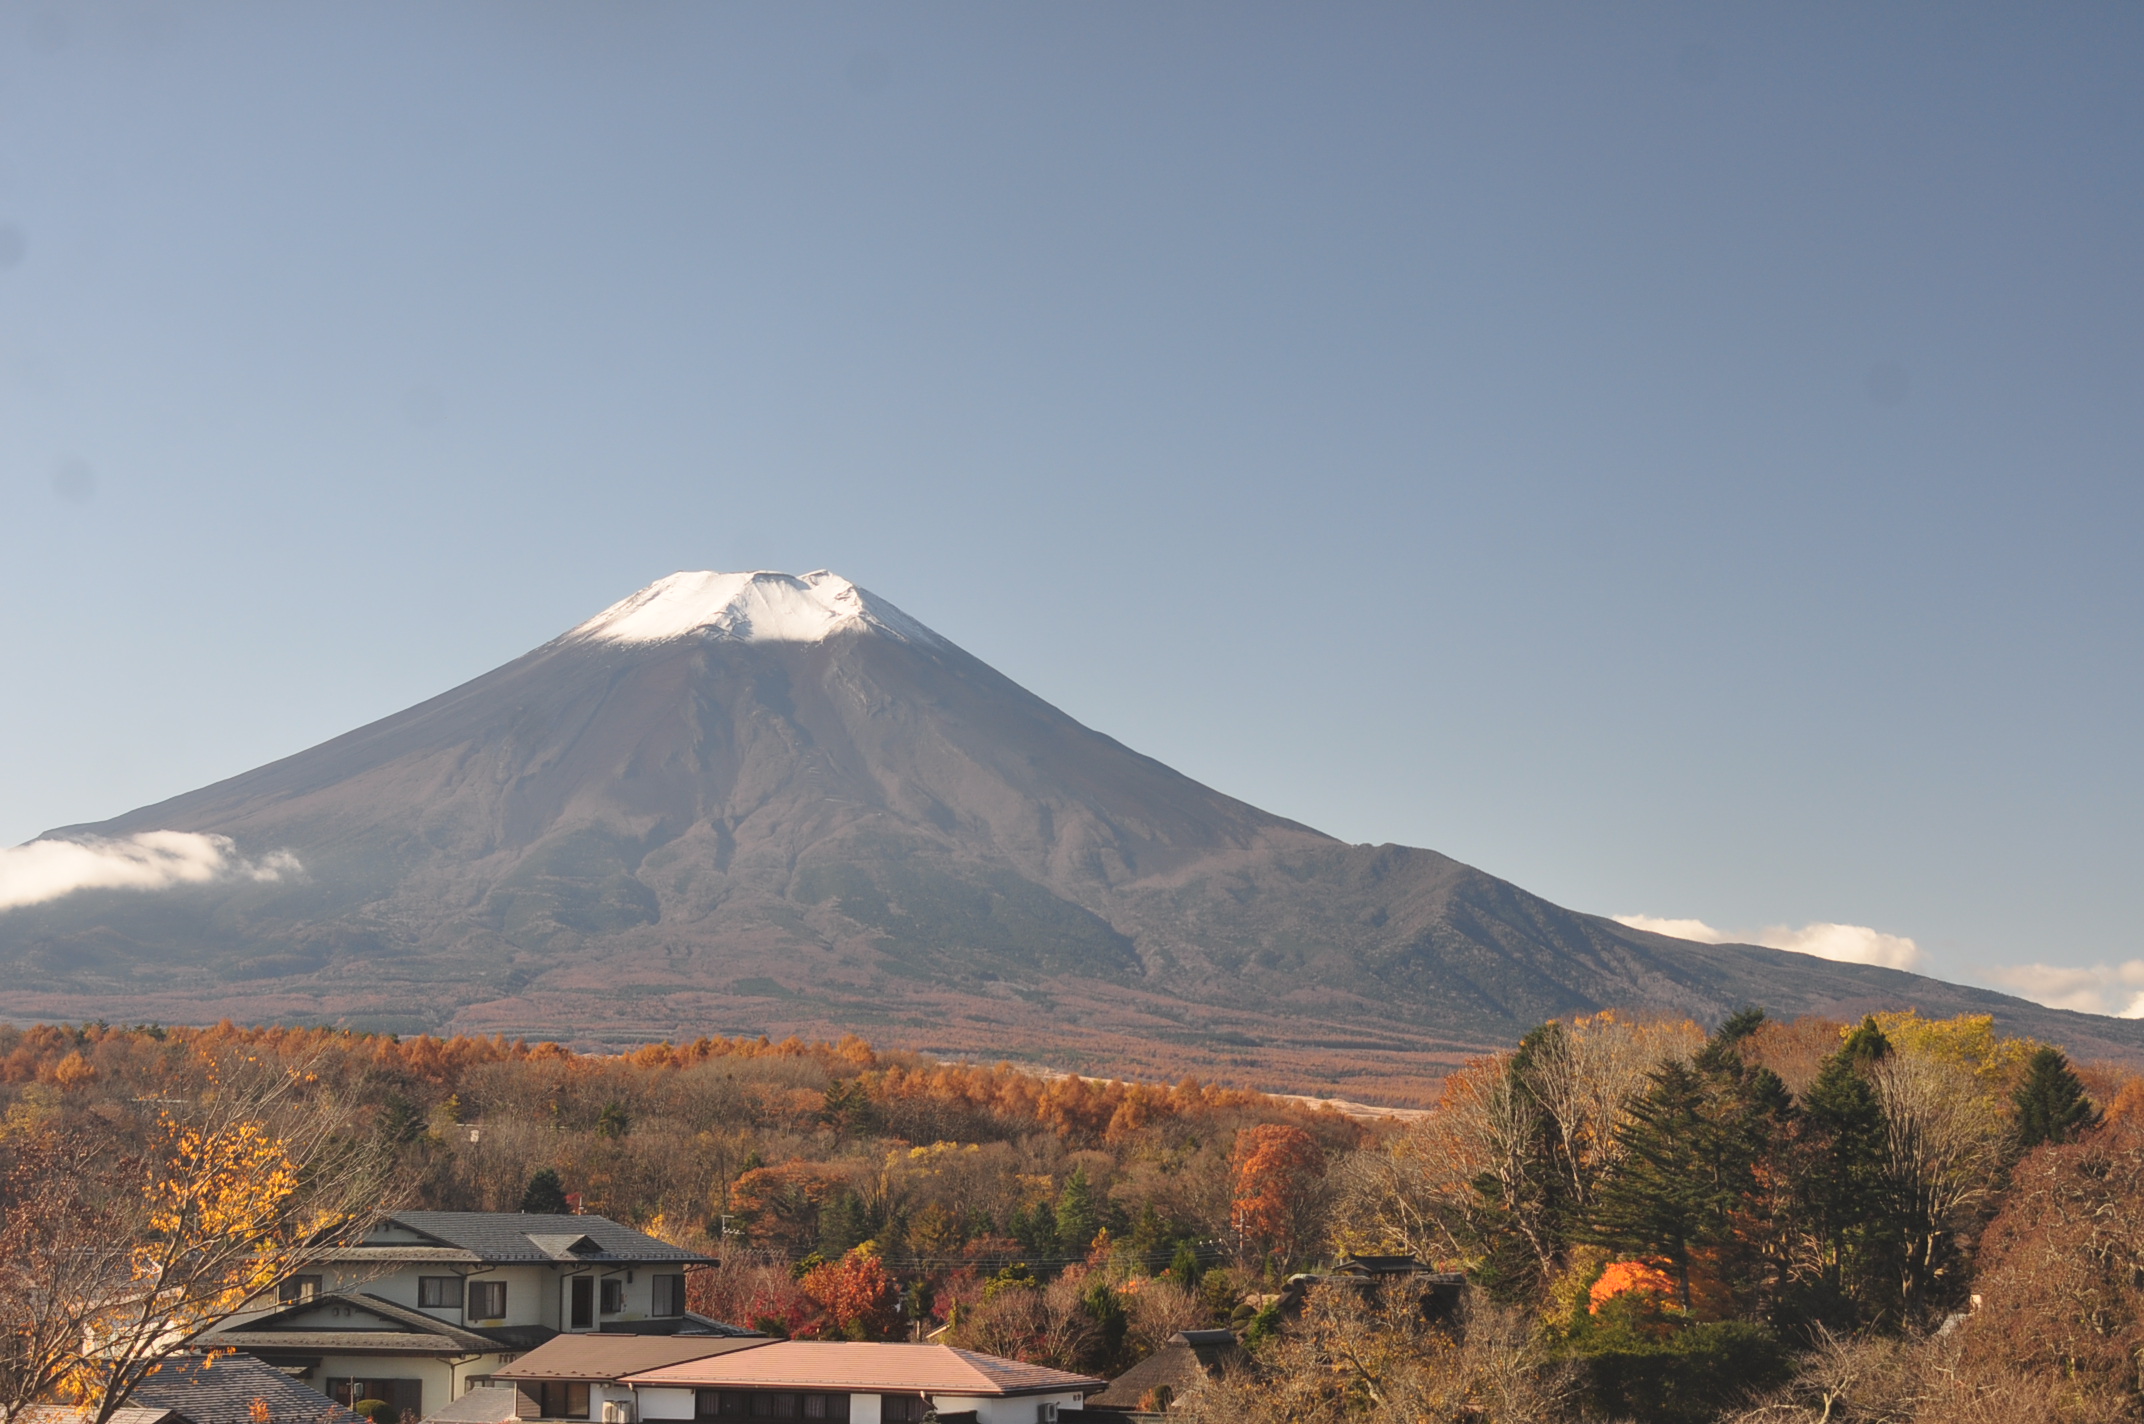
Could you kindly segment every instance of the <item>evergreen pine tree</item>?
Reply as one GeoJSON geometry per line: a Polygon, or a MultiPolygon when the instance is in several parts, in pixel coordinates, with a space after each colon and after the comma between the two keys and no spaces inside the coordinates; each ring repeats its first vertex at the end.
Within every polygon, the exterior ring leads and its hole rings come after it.
{"type": "Polygon", "coordinates": [[[1186,1289],[1195,1289],[1203,1272],[1194,1243],[1188,1239],[1179,1241],[1168,1269],[1171,1276],[1186,1289]]]}
{"type": "Polygon", "coordinates": [[[1744,1042],[1764,1024],[1767,1016],[1761,1008],[1747,1006],[1732,1014],[1711,1034],[1695,1061],[1701,1070],[1712,1071],[1741,1067],[1741,1048],[1744,1042]]]}
{"type": "Polygon", "coordinates": [[[840,1190],[831,1195],[822,1205],[820,1215],[820,1251],[827,1259],[836,1260],[873,1235],[873,1226],[870,1211],[862,1199],[854,1191],[840,1190]]]}
{"type": "Polygon", "coordinates": [[[1063,1188],[1055,1209],[1055,1234],[1061,1250],[1072,1254],[1086,1253],[1100,1227],[1100,1219],[1091,1184],[1082,1165],[1076,1167],[1063,1188]]]}
{"type": "Polygon", "coordinates": [[[1749,1008],[1730,1017],[1691,1061],[1671,1061],[1658,1068],[1618,1137],[1625,1154],[1600,1187],[1588,1234],[1599,1243],[1671,1262],[1684,1309],[1692,1307],[1690,1272],[1693,1254],[1702,1249],[1728,1291],[1740,1297],[1764,1286],[1766,1247],[1771,1228],[1762,1183],[1782,1129],[1793,1116],[1791,1097],[1776,1073],[1744,1064],[1741,1045],[1765,1020],[1761,1011],[1749,1008]]]}
{"type": "Polygon", "coordinates": [[[1874,1030],[1870,1024],[1824,1062],[1802,1101],[1802,1121],[1793,1173],[1793,1199],[1806,1238],[1815,1244],[1817,1275],[1804,1312],[1835,1328],[1851,1328],[1857,1315],[1879,1314],[1891,1305],[1904,1241],[1889,1191],[1886,1125],[1879,1099],[1862,1066],[1882,1058],[1880,1032],[1873,1043],[1860,1035],[1874,1030]]]}
{"type": "Polygon", "coordinates": [[[1690,1062],[1675,1059],[1654,1070],[1649,1088],[1632,1108],[1630,1118],[1619,1135],[1625,1156],[1604,1182],[1596,1200],[1592,1232],[1603,1244],[1667,1260],[1674,1269],[1683,1305],[1688,1307],[1690,1249],[1702,1239],[1708,1214],[1700,1144],[1705,1125],[1705,1084],[1690,1062]]]}
{"type": "Polygon", "coordinates": [[[403,1146],[415,1141],[424,1129],[424,1120],[410,1100],[399,1093],[390,1091],[385,1097],[376,1120],[377,1131],[384,1141],[394,1146],[403,1146]]]}
{"type": "Polygon", "coordinates": [[[2042,1046],[2028,1060],[2026,1074],[2013,1095],[2016,1112],[2016,1142],[2021,1151],[2044,1144],[2067,1142],[2098,1125],[2102,1117],[2085,1093],[2083,1085],[2069,1066],[2065,1055],[2053,1047],[2042,1046]]]}
{"type": "Polygon", "coordinates": [[[1840,1052],[1853,1067],[1864,1071],[1888,1057],[1891,1051],[1889,1042],[1873,1016],[1866,1016],[1861,1024],[1849,1032],[1840,1052]]]}
{"type": "Polygon", "coordinates": [[[520,1210],[527,1213],[564,1214],[570,1209],[559,1173],[549,1167],[538,1170],[530,1179],[523,1194],[520,1210]]]}
{"type": "Polygon", "coordinates": [[[1058,1250],[1054,1211],[1046,1200],[1033,1206],[1016,1208],[1008,1224],[1008,1232],[1033,1259],[1047,1261],[1056,1258],[1058,1250]]]}
{"type": "Polygon", "coordinates": [[[1130,1320],[1122,1301],[1106,1280],[1096,1277],[1081,1295],[1081,1307],[1094,1327],[1095,1337],[1081,1362],[1083,1367],[1107,1376],[1121,1373],[1128,1365],[1126,1345],[1130,1320]]]}
{"type": "Polygon", "coordinates": [[[1139,1215],[1133,1226],[1128,1243],[1131,1251],[1143,1258],[1150,1258],[1167,1249],[1169,1233],[1168,1227],[1154,1207],[1152,1200],[1142,1203],[1139,1215]]]}

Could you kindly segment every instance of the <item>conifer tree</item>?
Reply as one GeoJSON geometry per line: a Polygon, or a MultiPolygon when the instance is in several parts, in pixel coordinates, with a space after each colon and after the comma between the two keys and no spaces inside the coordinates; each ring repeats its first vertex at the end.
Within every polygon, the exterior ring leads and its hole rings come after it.
{"type": "Polygon", "coordinates": [[[534,1173],[526,1186],[520,1208],[522,1212],[548,1214],[564,1214],[570,1209],[559,1173],[553,1168],[543,1168],[534,1173]]]}
{"type": "Polygon", "coordinates": [[[1048,1260],[1056,1258],[1059,1248],[1053,1210],[1049,1201],[1045,1200],[1028,1207],[1016,1207],[1007,1224],[1008,1233],[1035,1259],[1048,1260]]]}
{"type": "Polygon", "coordinates": [[[1631,1118],[1620,1134],[1625,1156],[1601,1188],[1592,1231],[1604,1244],[1666,1259],[1673,1268],[1683,1306],[1690,1303],[1689,1266],[1691,1248],[1702,1237],[1707,1216],[1700,1142],[1704,1127],[1705,1088],[1701,1077],[1689,1062],[1676,1059],[1655,1070],[1645,1096],[1631,1109],[1631,1118]]]}
{"type": "Polygon", "coordinates": [[[1834,1327],[1851,1326],[1854,1313],[1879,1313],[1889,1305],[1903,1243],[1888,1188],[1885,1115],[1865,1068],[1888,1052],[1879,1031],[1866,1024],[1824,1062],[1801,1102],[1801,1128],[1793,1174],[1793,1197],[1804,1239],[1811,1246],[1816,1270],[1804,1308],[1808,1314],[1834,1327]]]}
{"type": "Polygon", "coordinates": [[[2013,1095],[2016,1112],[2016,1142],[2021,1151],[2044,1144],[2067,1142],[2098,1125],[2101,1117],[2062,1052],[2050,1046],[2042,1046],[2027,1061],[2026,1074],[2013,1095]]]}
{"type": "Polygon", "coordinates": [[[1076,1166],[1064,1185],[1055,1208],[1055,1234],[1060,1248],[1068,1253],[1084,1253],[1092,1242],[1100,1226],[1100,1219],[1091,1184],[1083,1166],[1076,1166]]]}
{"type": "Polygon", "coordinates": [[[1873,1016],[1865,1016],[1862,1023],[1848,1033],[1840,1051],[1843,1058],[1855,1068],[1864,1071],[1887,1058],[1891,1052],[1891,1045],[1873,1016]]]}
{"type": "Polygon", "coordinates": [[[1670,1262],[1683,1308],[1692,1307],[1691,1265],[1695,1252],[1706,1251],[1729,1286],[1745,1291],[1761,1283],[1766,1223],[1762,1219],[1761,1169],[1793,1108],[1783,1083],[1769,1070],[1745,1065],[1740,1045],[1764,1021],[1761,1011],[1747,1009],[1729,1018],[1693,1059],[1669,1061],[1651,1074],[1651,1083],[1619,1135],[1625,1155],[1601,1187],[1588,1235],[1601,1244],[1670,1262]]]}
{"type": "Polygon", "coordinates": [[[424,1131],[424,1120],[410,1100],[398,1092],[390,1091],[384,1097],[376,1122],[376,1131],[383,1141],[393,1146],[405,1146],[415,1141],[424,1131]]]}
{"type": "Polygon", "coordinates": [[[872,1214],[858,1193],[843,1189],[831,1194],[821,1207],[820,1222],[820,1251],[829,1259],[836,1259],[873,1236],[872,1214]]]}

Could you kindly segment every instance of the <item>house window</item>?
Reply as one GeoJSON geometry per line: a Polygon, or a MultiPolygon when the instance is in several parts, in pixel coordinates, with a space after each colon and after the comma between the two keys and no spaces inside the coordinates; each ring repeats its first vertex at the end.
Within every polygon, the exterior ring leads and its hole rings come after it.
{"type": "Polygon", "coordinates": [[[881,1397],[881,1418],[884,1424],[921,1424],[930,1409],[928,1401],[921,1396],[885,1395],[881,1397]]]}
{"type": "Polygon", "coordinates": [[[538,1418],[584,1420],[589,1417],[590,1399],[590,1386],[588,1382],[558,1381],[523,1381],[517,1387],[516,1416],[523,1419],[538,1418]]]}
{"type": "Polygon", "coordinates": [[[506,1313],[507,1281],[479,1281],[470,1283],[467,1288],[467,1315],[474,1320],[504,1319],[506,1313]]]}
{"type": "Polygon", "coordinates": [[[624,1282],[614,1279],[606,1279],[601,1282],[601,1311],[605,1314],[619,1314],[625,1309],[625,1289],[624,1282]]]}
{"type": "Polygon", "coordinates": [[[569,1329],[581,1330],[592,1329],[595,1324],[595,1281],[588,1277],[575,1277],[570,1282],[570,1304],[569,1329]]]}
{"type": "Polygon", "coordinates": [[[652,1279],[653,1302],[651,1314],[657,1317],[672,1317],[684,1315],[686,1307],[685,1276],[681,1275],[655,1275],[652,1279]]]}
{"type": "Polygon", "coordinates": [[[544,1418],[584,1420],[589,1417],[590,1387],[587,1382],[559,1381],[545,1381],[540,1386],[540,1407],[544,1418]]]}
{"type": "Polygon", "coordinates": [[[295,1304],[313,1300],[320,1295],[323,1282],[322,1275],[301,1275],[286,1279],[277,1286],[277,1299],[279,1304],[295,1304]]]}
{"type": "Polygon", "coordinates": [[[460,1310],[463,1305],[463,1278],[456,1276],[436,1277],[418,1277],[418,1305],[424,1308],[460,1310]]]}
{"type": "MultiPolygon", "coordinates": [[[[703,1389],[696,1392],[695,1419],[705,1421],[741,1421],[755,1419],[794,1419],[823,1420],[844,1424],[850,1419],[850,1395],[846,1393],[818,1393],[758,1392],[703,1389]]],[[[918,1400],[918,1408],[912,1417],[921,1421],[924,1412],[918,1400]]],[[[885,1416],[906,1420],[912,1416],[905,1414],[885,1416]]]]}
{"type": "Polygon", "coordinates": [[[329,1397],[348,1408],[368,1400],[383,1401],[389,1408],[389,1418],[399,1418],[406,1413],[422,1418],[424,1413],[422,1381],[417,1379],[399,1378],[331,1378],[327,1380],[329,1397]]]}

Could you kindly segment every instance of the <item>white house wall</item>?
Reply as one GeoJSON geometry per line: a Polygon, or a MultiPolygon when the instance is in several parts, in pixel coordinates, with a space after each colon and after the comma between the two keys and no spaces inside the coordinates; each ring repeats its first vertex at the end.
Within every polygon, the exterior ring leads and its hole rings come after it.
{"type": "Polygon", "coordinates": [[[955,1412],[972,1407],[976,1410],[979,1424],[1036,1424],[1041,1412],[1039,1406],[1053,1403],[1067,1413],[1081,1408],[1082,1395],[1070,1392],[1059,1394],[1031,1395],[952,1400],[940,1405],[942,1410],[951,1405],[947,1412],[955,1412]]]}
{"type": "Polygon", "coordinates": [[[630,1323],[653,1319],[655,1275],[683,1275],[683,1267],[666,1265],[619,1267],[534,1264],[488,1267],[474,1271],[449,1264],[398,1265],[391,1270],[332,1263],[321,1266],[322,1291],[372,1295],[465,1327],[509,1325],[540,1325],[563,1330],[569,1318],[569,1279],[582,1275],[596,1281],[597,1323],[630,1323]],[[464,1301],[471,1283],[502,1281],[507,1283],[507,1314],[503,1319],[470,1317],[464,1311],[419,1306],[420,1276],[458,1276],[463,1279],[464,1301]],[[622,1309],[614,1312],[601,1311],[601,1281],[614,1279],[623,1285],[622,1309]]]}
{"type": "MultiPolygon", "coordinates": [[[[637,1390],[639,1416],[646,1420],[692,1420],[695,1416],[696,1391],[686,1388],[644,1387],[637,1390]]],[[[870,1424],[878,1424],[875,1411],[870,1424]]]]}
{"type": "Polygon", "coordinates": [[[433,1412],[470,1391],[472,1379],[489,1375],[515,1356],[504,1352],[450,1363],[436,1356],[392,1355],[325,1355],[320,1364],[299,1377],[309,1387],[326,1393],[329,1379],[416,1379],[422,1382],[425,1413],[433,1412]]]}

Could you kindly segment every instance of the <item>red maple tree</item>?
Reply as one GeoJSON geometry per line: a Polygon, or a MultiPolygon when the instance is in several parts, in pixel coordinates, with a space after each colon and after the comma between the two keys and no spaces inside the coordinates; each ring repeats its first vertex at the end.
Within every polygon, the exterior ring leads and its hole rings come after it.
{"type": "Polygon", "coordinates": [[[858,1247],[836,1261],[824,1263],[807,1272],[802,1281],[805,1292],[822,1307],[833,1330],[848,1338],[860,1340],[883,1339],[893,1334],[898,1326],[899,1282],[876,1254],[858,1247]]]}

